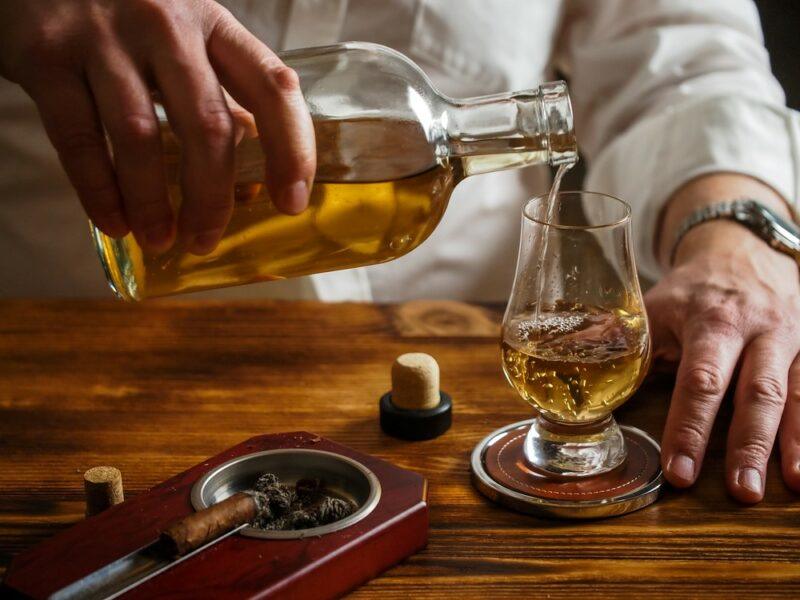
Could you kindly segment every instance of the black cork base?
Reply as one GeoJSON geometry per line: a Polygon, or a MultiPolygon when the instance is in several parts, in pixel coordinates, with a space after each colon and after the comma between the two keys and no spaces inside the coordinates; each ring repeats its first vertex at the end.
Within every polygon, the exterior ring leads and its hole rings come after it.
{"type": "Polygon", "coordinates": [[[452,420],[452,399],[445,393],[440,391],[440,403],[432,409],[420,410],[410,410],[397,407],[392,401],[392,395],[390,391],[380,398],[380,424],[383,431],[389,435],[400,439],[418,441],[432,439],[441,435],[450,428],[452,420]]]}

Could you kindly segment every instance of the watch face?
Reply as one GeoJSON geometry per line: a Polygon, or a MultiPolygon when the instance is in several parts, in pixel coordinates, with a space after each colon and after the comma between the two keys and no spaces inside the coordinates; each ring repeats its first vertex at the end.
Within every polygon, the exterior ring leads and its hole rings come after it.
{"type": "Polygon", "coordinates": [[[796,227],[768,208],[752,200],[751,215],[755,218],[753,223],[760,231],[756,232],[768,243],[774,248],[797,258],[800,257],[800,233],[796,227]]]}

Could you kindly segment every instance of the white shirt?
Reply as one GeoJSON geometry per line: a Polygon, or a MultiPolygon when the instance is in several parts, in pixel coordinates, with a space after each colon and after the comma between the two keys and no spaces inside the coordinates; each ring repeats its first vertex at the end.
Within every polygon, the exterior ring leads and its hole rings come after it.
{"type": "MultiPolygon", "coordinates": [[[[652,247],[656,219],[663,203],[680,185],[701,174],[722,170],[747,174],[766,182],[794,205],[800,193],[800,118],[786,107],[783,92],[771,73],[756,9],[750,0],[430,0],[228,0],[223,2],[241,22],[275,51],[352,40],[377,42],[393,47],[417,62],[443,93],[459,98],[530,88],[553,77],[556,69],[569,77],[579,144],[589,166],[585,188],[621,197],[633,205],[635,248],[641,274],[653,279],[660,275],[652,247]]],[[[504,301],[508,297],[515,265],[521,208],[527,198],[545,191],[550,183],[547,168],[533,168],[471,177],[457,186],[443,220],[429,240],[411,254],[384,265],[213,292],[216,297],[297,297],[329,300],[400,301],[413,298],[453,298],[478,301],[504,301]]],[[[89,238],[86,220],[38,120],[34,105],[16,85],[0,80],[0,296],[93,296],[109,294],[89,238]]]]}

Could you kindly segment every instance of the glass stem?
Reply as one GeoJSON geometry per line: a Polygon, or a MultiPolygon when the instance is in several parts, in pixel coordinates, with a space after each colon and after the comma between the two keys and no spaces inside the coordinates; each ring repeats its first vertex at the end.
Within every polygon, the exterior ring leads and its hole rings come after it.
{"type": "Polygon", "coordinates": [[[524,452],[526,461],[533,470],[543,475],[551,477],[572,478],[596,475],[610,471],[621,465],[627,454],[623,435],[613,416],[609,416],[600,421],[583,425],[565,425],[550,421],[542,416],[536,417],[525,439],[524,452]]]}

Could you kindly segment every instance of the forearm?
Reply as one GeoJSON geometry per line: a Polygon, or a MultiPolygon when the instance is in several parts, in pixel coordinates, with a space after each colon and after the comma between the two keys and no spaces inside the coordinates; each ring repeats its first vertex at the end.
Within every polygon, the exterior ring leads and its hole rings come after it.
{"type": "MultiPolygon", "coordinates": [[[[676,234],[682,223],[695,211],[705,206],[724,201],[742,198],[751,198],[778,212],[781,216],[792,219],[792,212],[784,199],[770,187],[749,176],[731,173],[715,173],[694,179],[677,190],[664,205],[657,227],[654,249],[661,265],[667,270],[670,266],[676,234]]],[[[680,263],[688,257],[700,253],[730,252],[732,246],[747,247],[752,243],[757,247],[768,247],[740,225],[726,221],[712,221],[693,228],[681,240],[675,252],[675,262],[680,263]]]]}

